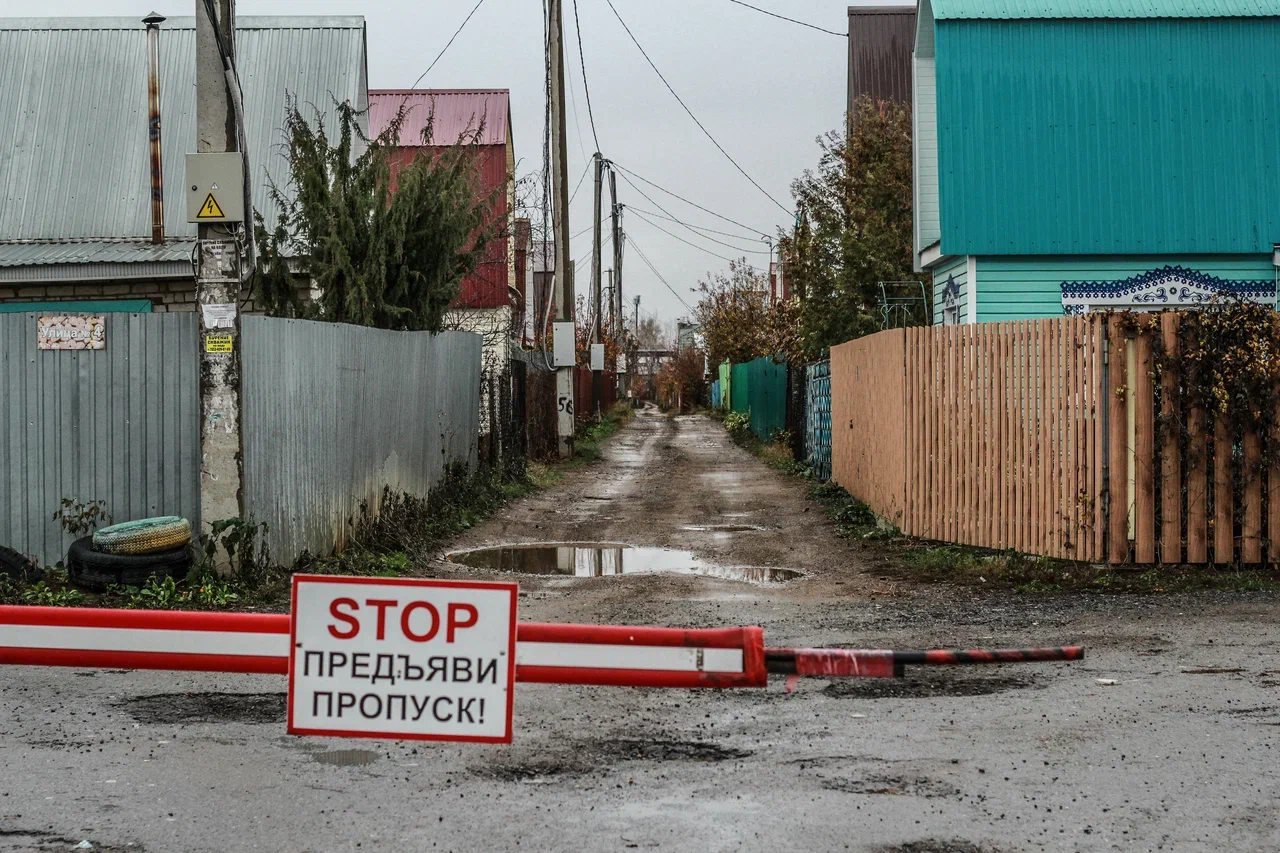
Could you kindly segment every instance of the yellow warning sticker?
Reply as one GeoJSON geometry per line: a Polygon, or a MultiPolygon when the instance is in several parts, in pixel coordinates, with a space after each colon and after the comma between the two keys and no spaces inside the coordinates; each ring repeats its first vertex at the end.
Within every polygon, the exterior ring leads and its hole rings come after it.
{"type": "Polygon", "coordinates": [[[207,196],[205,201],[196,215],[196,219],[215,218],[219,219],[225,218],[225,214],[214,197],[211,192],[207,196]]]}
{"type": "Polygon", "coordinates": [[[229,335],[207,335],[205,338],[205,347],[207,353],[233,353],[233,338],[229,335]]]}

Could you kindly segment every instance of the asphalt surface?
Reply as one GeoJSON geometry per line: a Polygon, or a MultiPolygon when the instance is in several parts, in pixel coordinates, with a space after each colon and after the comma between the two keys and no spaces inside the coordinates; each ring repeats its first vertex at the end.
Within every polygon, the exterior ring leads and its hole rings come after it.
{"type": "MultiPolygon", "coordinates": [[[[1021,595],[905,585],[879,576],[869,552],[838,538],[796,481],[772,471],[733,445],[713,422],[644,412],[608,446],[606,458],[468,532],[456,548],[545,541],[594,541],[684,548],[717,565],[800,569],[806,578],[769,586],[688,574],[569,578],[521,577],[521,617],[529,620],[696,626],[762,624],[768,644],[907,648],[1086,643],[1084,662],[910,671],[904,680],[805,680],[789,695],[778,678],[765,690],[689,691],[518,685],[513,746],[437,745],[286,736],[282,677],[7,668],[0,697],[0,850],[67,850],[87,840],[94,849],[131,851],[594,850],[1020,851],[1157,850],[1280,850],[1280,671],[1277,597],[1260,593],[1183,596],[1021,595]]],[[[431,560],[421,567],[424,575],[492,577],[496,574],[431,560]]]]}

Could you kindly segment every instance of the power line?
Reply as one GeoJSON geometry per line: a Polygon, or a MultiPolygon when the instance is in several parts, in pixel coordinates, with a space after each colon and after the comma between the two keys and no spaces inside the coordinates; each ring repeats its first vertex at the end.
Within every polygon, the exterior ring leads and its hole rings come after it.
{"type": "Polygon", "coordinates": [[[479,0],[454,33],[446,44],[428,67],[414,82],[410,89],[414,89],[417,85],[431,70],[448,49],[484,1],[485,0],[479,0]]]}
{"type": "MultiPolygon", "coordinates": [[[[593,230],[595,226],[593,224],[570,236],[571,241],[593,230]]],[[[608,221],[611,215],[610,213],[607,213],[601,217],[601,225],[608,221]]],[[[610,234],[606,233],[606,238],[610,236],[610,234]]]]}
{"type": "Polygon", "coordinates": [[[738,233],[726,232],[702,226],[690,224],[672,216],[668,210],[666,215],[656,213],[642,209],[636,208],[632,205],[627,205],[626,209],[638,210],[642,213],[679,224],[686,228],[692,229],[699,232],[705,232],[737,239],[751,239],[758,235],[753,234],[745,235],[738,233]]]}
{"type": "Polygon", "coordinates": [[[569,203],[571,204],[584,180],[587,173],[590,170],[592,162],[589,158],[585,167],[576,184],[574,189],[569,198],[569,203]]]}
{"type": "Polygon", "coordinates": [[[847,38],[847,34],[829,30],[809,23],[784,16],[752,5],[739,0],[730,0],[728,1],[736,4],[779,19],[843,38],[847,38]]]}
{"type": "Polygon", "coordinates": [[[578,10],[577,0],[573,0],[574,21],[577,38],[581,68],[590,124],[596,151],[600,151],[600,145],[596,131],[593,114],[586,72],[578,10]]]}
{"type": "MultiPolygon", "coordinates": [[[[660,191],[715,217],[754,233],[764,235],[763,231],[753,228],[702,206],[683,197],[647,179],[628,169],[615,161],[611,161],[611,164],[624,172],[623,178],[643,196],[656,205],[656,202],[626,178],[627,174],[660,191]]],[[[666,210],[659,205],[659,210],[663,210],[669,214],[666,210]]]]}
{"type": "Polygon", "coordinates": [[[676,297],[691,313],[695,311],[666,280],[657,270],[633,239],[629,233],[624,236],[625,242],[629,243],[653,273],[676,297]]]}
{"type": "MultiPolygon", "coordinates": [[[[655,227],[660,227],[647,218],[651,216],[668,220],[688,229],[700,238],[734,250],[750,254],[770,254],[766,251],[752,248],[748,249],[735,244],[729,243],[698,233],[698,228],[671,217],[666,217],[656,214],[628,205],[626,209],[638,215],[655,227]]],[[[726,234],[726,236],[736,236],[738,235],[726,234]]],[[[713,232],[723,234],[726,232],[713,232]]]]}
{"type": "Polygon", "coordinates": [[[566,88],[569,93],[575,127],[576,137],[579,144],[580,152],[585,160],[590,161],[591,159],[586,152],[582,137],[576,103],[576,96],[574,90],[573,81],[571,75],[571,66],[567,64],[564,68],[564,73],[567,83],[566,88]]]}
{"type": "Polygon", "coordinates": [[[695,123],[716,147],[750,183],[788,215],[792,213],[772,196],[743,169],[728,153],[696,117],[658,69],[633,34],[614,6],[612,0],[605,0],[632,40],[653,70],[695,123]]]}
{"type": "Polygon", "coordinates": [[[736,260],[735,259],[724,256],[689,241],[663,228],[639,213],[634,208],[630,210],[640,216],[640,219],[670,237],[684,244],[717,258],[732,263],[736,260]]]}
{"type": "MultiPolygon", "coordinates": [[[[593,253],[589,252],[574,264],[574,269],[575,275],[582,269],[584,265],[593,259],[593,253]]],[[[605,247],[612,244],[612,234],[606,234],[602,242],[602,256],[605,247]]]]}

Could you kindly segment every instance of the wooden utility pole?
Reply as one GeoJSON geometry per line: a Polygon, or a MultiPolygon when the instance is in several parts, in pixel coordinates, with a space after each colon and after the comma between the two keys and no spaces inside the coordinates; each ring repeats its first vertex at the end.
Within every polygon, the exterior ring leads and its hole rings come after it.
{"type": "MultiPolygon", "coordinates": [[[[612,287],[613,306],[611,310],[614,318],[613,334],[620,353],[625,339],[622,292],[622,262],[623,236],[621,224],[622,207],[617,200],[616,172],[610,167],[609,182],[611,203],[613,268],[612,287]]],[[[616,375],[618,400],[623,398],[625,391],[625,375],[619,371],[616,375]]]]}
{"type": "MultiPolygon", "coordinates": [[[[602,300],[601,296],[602,280],[601,214],[602,198],[603,162],[600,152],[596,151],[593,158],[594,168],[594,191],[592,281],[593,295],[593,317],[591,341],[593,346],[602,343],[602,300]]],[[[592,369],[593,402],[597,416],[600,411],[600,402],[602,394],[602,372],[597,369],[593,352],[592,369]]]]}
{"type": "MultiPolygon", "coordinates": [[[[562,0],[547,0],[548,17],[551,128],[552,210],[555,254],[554,285],[557,322],[573,322],[574,294],[569,247],[569,223],[562,9],[562,0]]],[[[574,430],[573,397],[574,367],[557,365],[557,429],[559,454],[563,457],[571,456],[574,430]]]]}
{"type": "MultiPolygon", "coordinates": [[[[201,459],[200,504],[202,526],[207,530],[213,521],[243,517],[241,431],[241,380],[240,320],[237,308],[241,287],[240,250],[230,223],[199,223],[196,288],[200,330],[201,459]]],[[[235,54],[235,0],[214,0],[215,19],[209,16],[209,6],[202,0],[195,0],[196,76],[196,152],[238,152],[238,136],[226,71],[235,54]]]]}

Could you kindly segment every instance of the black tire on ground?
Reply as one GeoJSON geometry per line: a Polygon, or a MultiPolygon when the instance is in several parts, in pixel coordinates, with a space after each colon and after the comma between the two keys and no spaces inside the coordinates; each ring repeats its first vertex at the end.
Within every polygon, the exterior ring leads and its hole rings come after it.
{"type": "Polygon", "coordinates": [[[35,583],[43,579],[43,570],[33,561],[26,556],[11,548],[4,546],[0,546],[0,576],[6,576],[16,581],[31,583],[35,583]]]}
{"type": "Polygon", "coordinates": [[[192,564],[192,550],[189,546],[148,554],[131,555],[102,553],[92,549],[92,537],[84,537],[73,542],[68,553],[67,565],[69,582],[90,590],[101,591],[113,584],[141,586],[150,578],[172,576],[179,579],[185,577],[192,564]]]}

